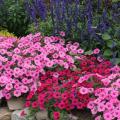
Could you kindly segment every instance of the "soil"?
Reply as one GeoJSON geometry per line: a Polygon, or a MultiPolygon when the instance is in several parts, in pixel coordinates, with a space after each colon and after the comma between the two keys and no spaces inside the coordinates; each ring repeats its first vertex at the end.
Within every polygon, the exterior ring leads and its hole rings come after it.
{"type": "Polygon", "coordinates": [[[89,110],[83,110],[77,111],[79,110],[75,110],[71,112],[73,113],[72,114],[78,117],[78,120],[94,120],[94,117],[93,119],[92,115],[89,110]]]}

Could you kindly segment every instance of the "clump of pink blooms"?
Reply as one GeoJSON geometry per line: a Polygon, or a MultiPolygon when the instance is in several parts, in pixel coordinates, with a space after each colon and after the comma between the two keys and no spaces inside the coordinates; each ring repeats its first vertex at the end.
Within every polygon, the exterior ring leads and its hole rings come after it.
{"type": "Polygon", "coordinates": [[[94,99],[88,103],[87,107],[90,109],[92,114],[96,117],[95,120],[102,120],[100,119],[109,120],[120,120],[120,68],[117,66],[116,66],[112,68],[113,73],[108,76],[101,79],[101,80],[103,84],[103,86],[95,90],[93,94],[94,95],[94,99]]]}
{"type": "Polygon", "coordinates": [[[41,74],[45,74],[47,68],[53,68],[57,66],[62,67],[66,69],[75,67],[74,62],[75,62],[75,58],[71,55],[70,55],[73,51],[74,50],[76,54],[79,54],[79,44],[68,45],[70,46],[65,45],[63,38],[51,36],[50,37],[46,36],[42,36],[41,33],[38,33],[34,35],[31,34],[26,36],[19,39],[15,38],[12,38],[0,37],[0,88],[1,86],[0,95],[0,100],[3,96],[4,98],[9,99],[13,96],[18,97],[31,91],[35,92],[36,91],[38,86],[39,86],[40,76],[41,74]]]}

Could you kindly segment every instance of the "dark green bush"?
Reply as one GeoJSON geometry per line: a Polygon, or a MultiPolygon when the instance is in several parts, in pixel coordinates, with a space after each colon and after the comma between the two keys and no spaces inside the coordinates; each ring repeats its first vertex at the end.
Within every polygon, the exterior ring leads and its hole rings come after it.
{"type": "Polygon", "coordinates": [[[30,20],[28,19],[25,8],[24,4],[24,0],[0,0],[0,26],[4,28],[8,29],[9,32],[13,33],[18,36],[21,36],[26,34],[26,32],[25,32],[28,26],[30,20]]]}

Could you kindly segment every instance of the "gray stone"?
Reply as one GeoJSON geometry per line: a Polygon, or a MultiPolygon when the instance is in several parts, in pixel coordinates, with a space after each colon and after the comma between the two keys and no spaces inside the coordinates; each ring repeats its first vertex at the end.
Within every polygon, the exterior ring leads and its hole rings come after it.
{"type": "Polygon", "coordinates": [[[24,98],[13,98],[9,100],[8,99],[7,103],[9,110],[19,110],[24,108],[24,100],[25,102],[24,98]]]}
{"type": "Polygon", "coordinates": [[[0,108],[0,120],[11,120],[11,116],[12,112],[9,111],[8,108],[3,107],[5,108],[0,108]]]}
{"type": "Polygon", "coordinates": [[[68,115],[68,120],[78,120],[78,117],[71,114],[68,115]]]}
{"type": "Polygon", "coordinates": [[[11,120],[37,120],[35,118],[35,116],[31,117],[28,119],[27,117],[29,114],[29,110],[28,109],[24,109],[22,110],[17,110],[13,112],[11,116],[11,120]],[[24,111],[24,115],[23,113],[24,111]]]}
{"type": "Polygon", "coordinates": [[[48,119],[48,115],[47,111],[40,111],[35,114],[37,115],[35,115],[37,120],[50,120],[48,119]]]}

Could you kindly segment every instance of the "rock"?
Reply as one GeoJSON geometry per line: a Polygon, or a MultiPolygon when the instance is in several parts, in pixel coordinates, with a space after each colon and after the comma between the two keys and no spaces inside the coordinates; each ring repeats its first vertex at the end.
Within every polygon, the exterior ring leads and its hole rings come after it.
{"type": "Polygon", "coordinates": [[[9,111],[8,108],[3,107],[5,108],[0,108],[0,120],[11,120],[11,116],[12,112],[9,111]]]}
{"type": "Polygon", "coordinates": [[[71,114],[68,115],[68,120],[78,120],[78,117],[71,114]]]}
{"type": "Polygon", "coordinates": [[[50,120],[48,119],[48,115],[47,111],[40,111],[35,114],[37,115],[35,115],[37,120],[50,120]]]}
{"type": "Polygon", "coordinates": [[[24,100],[25,102],[24,98],[13,98],[7,101],[7,102],[9,110],[19,110],[24,108],[24,102],[25,104],[24,100]]]}
{"type": "Polygon", "coordinates": [[[32,117],[28,119],[27,116],[28,114],[29,116],[29,110],[28,109],[24,109],[22,110],[17,110],[13,112],[11,116],[11,120],[36,120],[34,115],[33,117],[32,117]]]}

